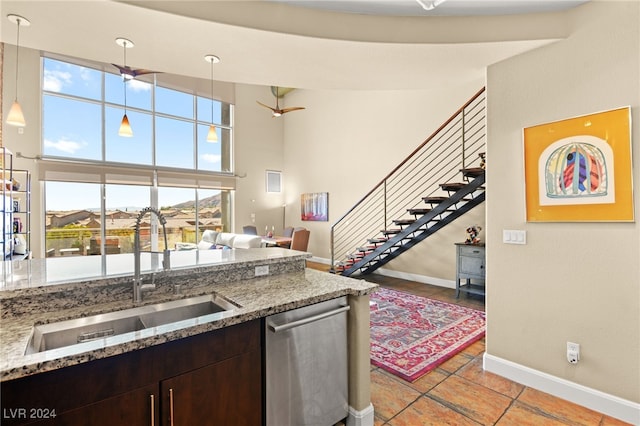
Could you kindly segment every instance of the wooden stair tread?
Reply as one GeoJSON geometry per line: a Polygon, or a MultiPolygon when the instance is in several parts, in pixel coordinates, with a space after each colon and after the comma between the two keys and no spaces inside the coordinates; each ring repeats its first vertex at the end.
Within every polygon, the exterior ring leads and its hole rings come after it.
{"type": "Polygon", "coordinates": [[[384,234],[385,235],[393,234],[397,234],[401,232],[401,230],[399,229],[391,229],[387,230],[381,230],[380,232],[384,234]]]}
{"type": "Polygon", "coordinates": [[[480,167],[473,167],[475,168],[470,168],[460,169],[460,170],[465,177],[477,177],[482,175],[485,173],[485,169],[484,169],[480,167]]]}
{"type": "Polygon", "coordinates": [[[407,209],[408,213],[414,215],[423,215],[428,213],[433,209],[425,208],[414,208],[410,209],[407,209]]]}
{"type": "Polygon", "coordinates": [[[443,202],[448,199],[448,197],[440,196],[432,196],[428,197],[424,197],[422,198],[425,203],[430,203],[434,204],[443,202]]]}
{"type": "Polygon", "coordinates": [[[393,223],[397,225],[409,225],[414,223],[415,221],[415,219],[400,219],[396,220],[393,220],[393,223]]]}
{"type": "Polygon", "coordinates": [[[370,243],[375,244],[382,244],[388,241],[388,239],[386,238],[382,238],[382,237],[380,238],[375,238],[366,240],[370,243]]]}
{"type": "Polygon", "coordinates": [[[461,189],[468,184],[464,183],[458,182],[452,182],[450,183],[440,184],[441,189],[445,191],[457,191],[461,189]]]}

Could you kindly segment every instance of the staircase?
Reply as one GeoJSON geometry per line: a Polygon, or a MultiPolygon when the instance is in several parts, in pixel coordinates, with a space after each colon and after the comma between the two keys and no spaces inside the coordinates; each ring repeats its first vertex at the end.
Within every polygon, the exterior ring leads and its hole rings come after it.
{"type": "Polygon", "coordinates": [[[386,264],[481,203],[485,200],[484,185],[485,181],[484,160],[485,138],[485,92],[484,87],[455,113],[435,132],[333,225],[331,229],[331,272],[349,276],[357,273],[367,274],[386,264]],[[343,253],[340,259],[336,261],[336,253],[343,253]]]}

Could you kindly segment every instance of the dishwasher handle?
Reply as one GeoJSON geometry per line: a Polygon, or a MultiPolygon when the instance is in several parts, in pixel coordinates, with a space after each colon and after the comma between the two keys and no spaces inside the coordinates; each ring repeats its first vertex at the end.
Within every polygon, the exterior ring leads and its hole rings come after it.
{"type": "Polygon", "coordinates": [[[342,307],[323,313],[308,317],[281,325],[268,324],[269,329],[275,333],[284,331],[300,326],[313,322],[345,312],[350,310],[350,306],[342,306],[342,307]]]}

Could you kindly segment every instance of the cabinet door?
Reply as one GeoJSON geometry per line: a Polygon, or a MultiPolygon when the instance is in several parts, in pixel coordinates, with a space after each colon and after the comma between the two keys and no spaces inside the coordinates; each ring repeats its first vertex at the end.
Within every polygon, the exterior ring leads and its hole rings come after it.
{"type": "Polygon", "coordinates": [[[484,277],[484,259],[480,257],[461,256],[459,262],[460,260],[460,274],[464,276],[477,277],[484,277]]]}
{"type": "MultiPolygon", "coordinates": [[[[158,416],[159,412],[158,385],[150,385],[145,387],[110,398],[70,411],[65,412],[46,419],[28,424],[36,426],[52,425],[59,426],[77,426],[81,425],[92,426],[111,426],[116,425],[139,426],[150,426],[159,425],[158,416]]],[[[33,412],[34,416],[45,411],[33,412]]],[[[52,414],[47,411],[47,415],[52,414]]]]}
{"type": "Polygon", "coordinates": [[[163,426],[202,426],[211,425],[258,426],[262,424],[261,369],[261,351],[254,350],[214,364],[162,381],[161,385],[163,426]]]}

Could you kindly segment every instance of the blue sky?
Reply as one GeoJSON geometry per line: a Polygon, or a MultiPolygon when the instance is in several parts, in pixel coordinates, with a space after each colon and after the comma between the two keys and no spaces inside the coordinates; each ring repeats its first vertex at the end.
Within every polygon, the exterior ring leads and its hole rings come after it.
{"type": "MultiPolygon", "coordinates": [[[[103,73],[101,71],[44,58],[43,90],[51,93],[43,95],[43,155],[133,164],[153,165],[153,139],[155,131],[155,161],[157,166],[220,171],[221,165],[220,143],[207,143],[206,137],[212,117],[216,124],[221,122],[221,103],[206,98],[196,97],[190,94],[157,86],[154,95],[152,84],[137,80],[129,80],[126,84],[127,115],[134,133],[133,138],[123,138],[117,134],[124,111],[125,85],[119,74],[103,73]],[[151,112],[153,95],[157,114],[155,125],[151,112]],[[197,137],[197,158],[193,142],[195,131],[197,137]],[[200,122],[194,125],[195,114],[200,122]],[[104,105],[103,101],[103,74],[104,78],[104,105]],[[67,95],[71,97],[61,97],[54,94],[67,95]],[[104,137],[104,159],[102,143],[104,137]],[[104,130],[103,125],[103,104],[104,108],[104,130]]],[[[47,184],[47,210],[67,210],[99,206],[99,187],[95,185],[70,185],[47,184]]],[[[114,187],[108,193],[108,206],[148,206],[148,188],[114,187]]],[[[160,205],[170,205],[195,199],[182,189],[172,190],[167,188],[160,191],[160,205]]],[[[220,141],[222,130],[217,128],[220,141]]]]}

